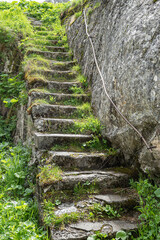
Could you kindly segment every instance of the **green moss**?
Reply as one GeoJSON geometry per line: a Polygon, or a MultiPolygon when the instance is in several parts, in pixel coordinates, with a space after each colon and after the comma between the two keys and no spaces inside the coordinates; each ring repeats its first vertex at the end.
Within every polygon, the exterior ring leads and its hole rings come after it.
{"type": "Polygon", "coordinates": [[[62,179],[62,175],[63,173],[61,169],[57,166],[50,165],[46,165],[42,167],[40,167],[40,172],[37,176],[37,178],[39,178],[40,185],[41,184],[46,184],[50,182],[60,181],[62,179]]]}

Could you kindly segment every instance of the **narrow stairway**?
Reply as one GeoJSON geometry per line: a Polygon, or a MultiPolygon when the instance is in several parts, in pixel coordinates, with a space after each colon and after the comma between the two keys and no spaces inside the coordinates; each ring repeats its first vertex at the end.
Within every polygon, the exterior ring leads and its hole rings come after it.
{"type": "Polygon", "coordinates": [[[53,35],[53,40],[47,40],[47,31],[44,31],[41,22],[30,18],[36,33],[36,38],[31,39],[26,51],[25,76],[27,81],[29,92],[28,112],[30,123],[28,123],[29,127],[32,131],[32,135],[35,157],[38,163],[37,186],[37,195],[39,204],[39,208],[42,224],[49,228],[50,234],[52,240],[75,240],[86,239],[97,231],[108,234],[111,238],[118,231],[123,229],[128,231],[137,229],[137,213],[133,208],[137,203],[133,192],[128,188],[130,179],[133,176],[132,169],[116,168],[110,168],[114,157],[103,151],[85,149],[86,144],[94,139],[91,131],[87,131],[82,133],[73,127],[75,123],[90,114],[90,110],[88,106],[90,101],[90,96],[88,92],[84,90],[81,82],[77,80],[77,73],[74,68],[77,64],[68,49],[62,45],[60,41],[55,40],[53,35]],[[38,46],[37,42],[42,42],[38,46]],[[76,89],[80,93],[75,93],[76,89]]]}

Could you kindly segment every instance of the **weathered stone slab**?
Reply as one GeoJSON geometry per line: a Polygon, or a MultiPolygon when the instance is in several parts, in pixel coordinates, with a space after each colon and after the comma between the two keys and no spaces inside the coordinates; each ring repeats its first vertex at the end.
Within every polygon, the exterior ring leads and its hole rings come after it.
{"type": "Polygon", "coordinates": [[[108,204],[116,203],[125,202],[129,200],[129,198],[127,197],[115,194],[109,194],[107,195],[95,195],[94,197],[99,200],[102,201],[103,201],[108,204]]]}
{"type": "Polygon", "coordinates": [[[90,234],[85,231],[79,230],[68,227],[62,230],[58,230],[58,231],[54,229],[51,229],[51,240],[86,240],[89,235],[90,234]]]}
{"type": "Polygon", "coordinates": [[[71,88],[72,86],[81,87],[81,83],[79,82],[66,82],[50,81],[40,81],[36,80],[38,81],[29,84],[29,87],[30,89],[33,88],[45,87],[49,89],[50,90],[56,90],[58,92],[72,93],[71,88]]]}
{"type": "Polygon", "coordinates": [[[60,117],[65,116],[63,117],[68,117],[68,118],[77,111],[77,107],[71,106],[58,105],[42,104],[37,104],[32,107],[32,114],[33,118],[44,117],[52,117],[57,118],[55,117],[60,117]]]}
{"type": "Polygon", "coordinates": [[[85,94],[77,94],[75,95],[71,94],[55,93],[49,93],[39,92],[41,91],[36,92],[32,91],[30,95],[31,99],[31,101],[34,101],[36,99],[44,99],[50,102],[51,103],[56,103],[56,104],[60,102],[66,101],[72,99],[76,101],[76,100],[80,102],[86,102],[90,100],[90,98],[85,94]]]}
{"type": "Polygon", "coordinates": [[[36,73],[44,75],[48,80],[54,80],[52,81],[56,80],[63,81],[61,80],[66,81],[70,81],[76,78],[77,74],[77,73],[72,72],[74,71],[71,71],[67,70],[69,71],[48,70],[37,70],[32,72],[35,73],[36,71],[36,73]]]}
{"type": "Polygon", "coordinates": [[[120,230],[127,230],[125,231],[135,230],[137,229],[137,225],[134,223],[129,222],[125,221],[117,220],[113,220],[115,221],[94,222],[83,222],[75,224],[73,224],[69,227],[65,228],[66,229],[57,231],[51,228],[51,239],[53,240],[57,239],[58,240],[86,240],[88,236],[93,234],[96,232],[94,231],[99,231],[103,233],[110,234],[112,237],[117,232],[120,230]]]}
{"type": "Polygon", "coordinates": [[[137,205],[138,204],[136,198],[135,200],[134,195],[132,198],[127,196],[124,196],[116,194],[107,194],[105,195],[95,195],[94,197],[95,199],[100,201],[104,203],[105,204],[115,205],[119,207],[123,207],[127,209],[131,209],[137,205]]]}
{"type": "Polygon", "coordinates": [[[46,132],[46,131],[48,132],[61,133],[65,131],[69,128],[74,124],[74,120],[70,119],[62,119],[46,118],[38,118],[40,119],[35,119],[34,124],[35,128],[40,132],[46,132]]]}
{"type": "Polygon", "coordinates": [[[133,230],[137,229],[137,224],[125,221],[119,220],[113,220],[113,221],[95,222],[94,223],[90,222],[81,222],[76,224],[72,224],[71,227],[78,230],[81,230],[89,232],[100,231],[103,233],[111,233],[113,234],[121,230],[133,230]]]}
{"type": "MultiPolygon", "coordinates": [[[[49,151],[47,155],[49,155],[46,157],[44,153],[45,159],[45,161],[44,162],[43,152],[39,152],[37,156],[39,156],[37,158],[39,162],[39,164],[45,164],[46,160],[48,164],[55,164],[59,166],[63,169],[68,170],[74,169],[87,170],[92,170],[99,169],[103,167],[112,167],[116,165],[117,161],[118,161],[117,156],[107,156],[107,154],[105,153],[93,153],[85,152],[87,153],[81,152],[61,152],[49,151]],[[43,158],[43,163],[42,161],[43,158]]],[[[43,126],[42,124],[42,128],[43,130],[43,126]]]]}
{"type": "Polygon", "coordinates": [[[73,212],[77,212],[78,209],[73,205],[75,204],[62,204],[57,208],[59,209],[54,212],[55,215],[59,216],[66,213],[68,214],[73,212]]]}
{"type": "Polygon", "coordinates": [[[52,134],[38,133],[34,133],[35,147],[38,149],[48,149],[55,145],[56,144],[65,144],[72,143],[76,141],[77,142],[82,143],[86,141],[88,141],[92,139],[92,136],[90,135],[71,134],[52,134]]]}
{"type": "Polygon", "coordinates": [[[83,184],[87,182],[92,183],[96,183],[99,187],[99,189],[103,189],[117,187],[121,187],[128,186],[129,184],[129,175],[123,173],[119,173],[112,171],[85,171],[81,172],[65,172],[62,176],[62,180],[60,181],[49,181],[44,183],[42,179],[42,182],[40,178],[39,179],[39,185],[42,189],[48,187],[46,186],[51,186],[50,190],[51,189],[60,190],[69,190],[74,189],[75,185],[79,183],[83,184]]]}
{"type": "Polygon", "coordinates": [[[55,61],[50,61],[50,67],[51,69],[60,70],[69,70],[78,62],[74,61],[64,61],[66,62],[57,61],[59,62],[55,61]]]}
{"type": "Polygon", "coordinates": [[[53,46],[45,46],[49,51],[56,52],[67,52],[67,49],[65,47],[53,46]]]}
{"type": "Polygon", "coordinates": [[[67,52],[55,52],[35,50],[29,50],[25,53],[28,55],[32,54],[36,54],[42,56],[44,56],[46,58],[60,60],[72,60],[72,59],[71,55],[67,52]]]}

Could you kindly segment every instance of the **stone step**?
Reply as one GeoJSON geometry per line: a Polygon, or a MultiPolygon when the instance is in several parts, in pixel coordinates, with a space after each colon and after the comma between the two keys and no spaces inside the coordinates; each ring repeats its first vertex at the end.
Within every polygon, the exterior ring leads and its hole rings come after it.
{"type": "Polygon", "coordinates": [[[30,21],[33,26],[41,26],[42,24],[43,23],[39,20],[33,19],[34,18],[29,18],[30,21]]]}
{"type": "Polygon", "coordinates": [[[110,238],[115,237],[116,233],[121,230],[128,231],[133,231],[137,230],[137,223],[123,220],[110,220],[112,221],[94,222],[81,222],[74,224],[70,224],[72,225],[68,226],[63,229],[59,230],[55,230],[55,228],[50,227],[51,236],[51,240],[87,240],[87,238],[91,235],[95,234],[96,231],[109,235],[110,238]]]}
{"type": "Polygon", "coordinates": [[[37,79],[36,81],[29,83],[28,89],[29,87],[29,89],[34,88],[46,87],[47,89],[57,91],[59,92],[72,93],[71,87],[81,87],[81,83],[79,82],[66,82],[50,81],[42,81],[37,79]]]}
{"type": "Polygon", "coordinates": [[[61,215],[66,213],[69,214],[74,212],[81,213],[83,212],[88,213],[88,210],[92,209],[96,203],[103,207],[104,206],[109,205],[115,208],[115,209],[125,208],[126,211],[133,210],[136,205],[137,205],[137,201],[135,198],[127,196],[126,194],[121,195],[113,193],[112,194],[96,195],[89,195],[89,198],[85,199],[80,200],[82,201],[76,202],[66,202],[62,203],[55,208],[54,214],[57,216],[61,216],[61,215]]]}
{"type": "MultiPolygon", "coordinates": [[[[46,31],[48,29],[44,26],[33,26],[34,31],[46,31]]],[[[49,32],[51,30],[50,28],[49,32]]]]}
{"type": "Polygon", "coordinates": [[[67,101],[71,104],[72,100],[74,105],[75,102],[75,106],[77,104],[81,104],[83,102],[88,102],[90,99],[90,97],[85,94],[75,94],[77,95],[71,94],[55,93],[51,93],[39,92],[33,91],[32,93],[31,91],[30,97],[32,102],[37,99],[44,99],[48,101],[51,104],[65,103],[65,101],[67,101]]]}
{"type": "Polygon", "coordinates": [[[46,58],[50,59],[61,60],[59,61],[64,60],[68,61],[72,60],[72,57],[70,53],[66,52],[56,52],[44,51],[32,50],[28,50],[26,53],[26,55],[36,54],[37,55],[44,56],[46,58]]]}
{"type": "Polygon", "coordinates": [[[37,131],[42,132],[47,132],[62,133],[67,132],[68,128],[72,128],[70,127],[74,125],[74,120],[70,119],[62,119],[46,118],[38,118],[40,119],[35,119],[34,122],[34,127],[35,127],[37,131]]]}
{"type": "Polygon", "coordinates": [[[36,132],[34,133],[34,137],[35,147],[38,149],[48,149],[52,147],[57,144],[59,144],[58,145],[71,143],[77,141],[75,142],[82,143],[88,141],[92,139],[92,136],[90,135],[72,134],[54,134],[40,133],[36,132]]]}
{"type": "Polygon", "coordinates": [[[47,50],[53,52],[68,52],[68,48],[59,46],[50,46],[44,45],[46,46],[42,45],[38,45],[33,43],[28,43],[24,46],[27,48],[27,47],[29,48],[33,48],[33,50],[35,49],[44,51],[47,50]]]}
{"type": "Polygon", "coordinates": [[[53,174],[51,178],[49,177],[50,175],[48,171],[48,178],[46,179],[43,178],[43,175],[39,174],[38,184],[42,192],[44,192],[48,191],[48,190],[45,189],[54,190],[73,190],[74,188],[77,184],[81,184],[82,185],[86,183],[86,182],[90,184],[96,184],[100,191],[104,191],[109,188],[122,187],[127,187],[129,184],[130,175],[120,172],[112,170],[101,171],[92,170],[94,171],[83,171],[77,172],[79,171],[68,172],[64,172],[61,177],[61,180],[52,180],[53,174]]]}
{"type": "Polygon", "coordinates": [[[93,170],[111,167],[115,166],[118,160],[116,155],[114,156],[108,156],[107,153],[95,153],[85,152],[87,153],[81,152],[69,152],[63,151],[59,152],[53,151],[48,151],[47,155],[47,157],[45,152],[42,151],[37,154],[37,157],[39,164],[45,164],[47,161],[47,164],[55,164],[62,168],[64,170],[71,170],[75,169],[84,170],[93,170]]]}
{"type": "Polygon", "coordinates": [[[78,107],[72,106],[57,105],[43,104],[36,104],[32,106],[32,108],[31,112],[34,119],[37,118],[41,117],[45,118],[49,117],[50,118],[73,118],[71,119],[75,118],[76,115],[78,115],[77,110],[78,112],[78,107]]]}
{"type": "Polygon", "coordinates": [[[136,199],[132,197],[132,198],[126,195],[121,195],[113,193],[112,194],[100,195],[94,195],[94,199],[99,200],[97,201],[101,203],[101,204],[105,206],[107,203],[107,205],[111,205],[119,207],[119,208],[122,207],[126,209],[132,209],[138,204],[136,199]]]}
{"type": "Polygon", "coordinates": [[[53,35],[53,31],[47,30],[49,31],[43,30],[38,30],[40,31],[36,31],[36,35],[42,36],[53,35]]]}
{"type": "Polygon", "coordinates": [[[61,70],[65,71],[69,70],[74,66],[76,65],[76,61],[70,61],[66,62],[68,61],[63,62],[57,61],[50,61],[50,68],[56,70],[61,70]]]}
{"type": "Polygon", "coordinates": [[[29,39],[29,43],[30,42],[34,44],[39,44],[37,45],[41,44],[39,45],[49,46],[47,45],[52,46],[58,46],[56,45],[60,46],[63,46],[64,44],[64,42],[59,40],[60,41],[53,39],[55,40],[51,40],[43,38],[41,39],[37,37],[33,38],[33,37],[29,39]]]}
{"type": "Polygon", "coordinates": [[[67,48],[58,46],[45,46],[49,51],[58,52],[66,52],[69,50],[67,48]]]}
{"type": "Polygon", "coordinates": [[[54,80],[57,81],[69,81],[75,79],[77,75],[78,74],[74,72],[69,70],[68,71],[48,70],[38,70],[30,72],[32,73],[36,73],[40,74],[44,76],[49,80],[54,81],[54,80]]]}

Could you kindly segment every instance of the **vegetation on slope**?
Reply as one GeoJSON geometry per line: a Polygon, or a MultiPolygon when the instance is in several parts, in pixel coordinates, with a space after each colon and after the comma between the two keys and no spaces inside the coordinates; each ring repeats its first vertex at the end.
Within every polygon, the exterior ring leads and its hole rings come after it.
{"type": "MultiPolygon", "coordinates": [[[[25,84],[23,80],[23,74],[13,76],[4,73],[1,75],[0,90],[1,99],[9,110],[10,113],[6,119],[0,116],[0,174],[1,181],[0,192],[0,239],[8,240],[12,239],[16,240],[21,239],[27,240],[36,239],[47,240],[48,238],[47,233],[38,227],[38,210],[35,201],[33,200],[34,186],[33,178],[28,177],[33,170],[27,166],[30,159],[30,150],[20,144],[14,148],[12,141],[16,123],[16,118],[15,114],[18,104],[24,104],[26,97],[25,92],[25,84]]],[[[6,46],[10,47],[17,40],[26,38],[23,43],[30,46],[31,42],[28,38],[30,37],[35,38],[39,35],[35,34],[31,25],[27,18],[26,14],[31,17],[34,17],[40,20],[44,23],[44,32],[49,28],[57,39],[66,45],[66,39],[64,26],[61,26],[59,17],[66,7],[69,8],[70,3],[62,4],[41,3],[33,2],[21,1],[18,3],[12,3],[0,2],[0,42],[1,46],[6,46]]],[[[139,235],[136,239],[140,240],[151,239],[160,240],[160,218],[159,214],[160,206],[160,189],[148,180],[141,180],[138,182],[133,184],[139,194],[140,202],[139,211],[141,212],[140,219],[142,223],[139,229],[139,235]]],[[[116,239],[135,239],[125,232],[121,232],[117,234],[116,239]]],[[[98,233],[88,239],[89,240],[108,239],[108,236],[98,233]]],[[[86,125],[82,124],[76,123],[81,130],[85,129],[86,125]]],[[[83,91],[80,89],[74,89],[74,91],[83,91]]]]}

